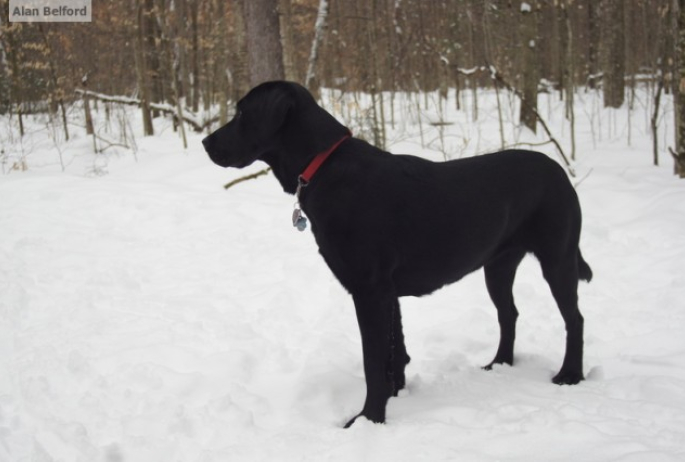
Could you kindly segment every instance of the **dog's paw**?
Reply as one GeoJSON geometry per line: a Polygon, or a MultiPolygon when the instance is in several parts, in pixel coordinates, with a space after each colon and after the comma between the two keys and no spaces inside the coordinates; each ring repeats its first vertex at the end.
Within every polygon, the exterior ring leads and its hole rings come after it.
{"type": "Polygon", "coordinates": [[[404,372],[393,375],[392,379],[393,383],[393,387],[392,396],[397,397],[399,392],[406,387],[406,378],[404,372]]]}
{"type": "Polygon", "coordinates": [[[568,371],[561,370],[552,380],[553,383],[559,385],[574,385],[580,383],[584,378],[582,372],[568,371]]]}
{"type": "Polygon", "coordinates": [[[495,358],[491,363],[481,368],[486,371],[491,371],[495,365],[505,365],[512,366],[513,364],[513,359],[505,359],[495,358]]]}
{"type": "Polygon", "coordinates": [[[370,422],[377,424],[384,424],[385,422],[385,418],[383,417],[375,417],[375,418],[367,416],[364,412],[362,412],[350,420],[345,424],[343,428],[347,429],[349,428],[361,417],[370,422]]]}

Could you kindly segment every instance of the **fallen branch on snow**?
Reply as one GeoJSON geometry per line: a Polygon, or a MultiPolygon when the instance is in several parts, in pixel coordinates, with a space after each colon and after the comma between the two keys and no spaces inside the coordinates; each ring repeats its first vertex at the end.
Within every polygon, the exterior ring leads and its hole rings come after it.
{"type": "Polygon", "coordinates": [[[268,167],[264,169],[257,172],[253,174],[247,175],[234,180],[224,185],[224,189],[226,190],[235,185],[248,180],[257,178],[264,175],[268,174],[272,168],[268,167]]]}
{"type": "MultiPolygon", "coordinates": [[[[112,96],[86,90],[77,89],[75,93],[105,102],[137,106],[141,106],[142,102],[138,99],[122,96],[112,96]]],[[[202,118],[185,108],[183,110],[183,121],[187,123],[196,132],[200,133],[219,120],[219,115],[214,116],[207,120],[203,120],[202,118]]],[[[149,103],[150,108],[171,116],[178,121],[177,107],[163,103],[149,103]]]]}

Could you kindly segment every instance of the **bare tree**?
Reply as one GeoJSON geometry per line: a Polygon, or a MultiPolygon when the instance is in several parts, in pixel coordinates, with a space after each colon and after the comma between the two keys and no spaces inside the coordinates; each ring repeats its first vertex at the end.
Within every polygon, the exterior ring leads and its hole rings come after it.
{"type": "MultiPolygon", "coordinates": [[[[228,104],[230,89],[230,81],[228,65],[228,54],[221,46],[219,54],[217,59],[218,63],[218,86],[220,114],[219,123],[223,126],[228,120],[228,104]]],[[[219,32],[219,36],[223,38],[225,43],[229,43],[227,31],[228,27],[225,15],[225,6],[223,0],[216,0],[216,7],[218,19],[219,32]]]]}
{"type": "Polygon", "coordinates": [[[677,65],[679,89],[676,100],[677,142],[676,151],[670,150],[675,162],[674,169],[675,173],[681,178],[685,178],[685,90],[685,51],[685,0],[678,0],[679,11],[678,16],[678,34],[676,46],[677,48],[676,56],[678,60],[678,65],[677,65]]]}
{"type": "Polygon", "coordinates": [[[598,25],[599,10],[601,3],[594,0],[588,0],[586,7],[587,15],[586,19],[587,23],[587,56],[586,67],[587,71],[586,82],[589,88],[593,89],[597,87],[598,63],[599,28],[598,25]]]}
{"type": "Polygon", "coordinates": [[[232,97],[236,100],[244,95],[249,89],[250,82],[248,65],[247,60],[247,49],[245,27],[245,17],[243,1],[236,1],[231,4],[232,8],[230,27],[234,32],[231,36],[232,40],[229,44],[231,50],[236,50],[231,53],[231,63],[232,97]]]}
{"type": "Polygon", "coordinates": [[[605,9],[604,13],[606,20],[606,26],[604,30],[606,35],[605,40],[604,77],[603,81],[604,99],[604,107],[620,108],[624,102],[625,56],[624,0],[605,0],[602,4],[605,9]]]}
{"type": "Polygon", "coordinates": [[[282,43],[284,50],[284,66],[285,78],[290,81],[298,81],[298,70],[296,61],[297,47],[298,43],[295,32],[295,21],[299,19],[293,11],[292,0],[279,0],[279,13],[282,39],[282,43]]]}
{"type": "Polygon", "coordinates": [[[192,0],[189,2],[190,16],[191,40],[192,52],[192,60],[191,64],[192,68],[192,81],[191,104],[193,112],[197,112],[199,109],[200,91],[200,77],[199,54],[199,43],[198,20],[199,0],[192,0]]]}
{"type": "Polygon", "coordinates": [[[9,10],[8,2],[2,1],[0,3],[2,19],[0,26],[0,40],[3,52],[3,58],[10,62],[3,62],[3,66],[8,82],[8,106],[11,115],[14,109],[17,115],[19,125],[20,135],[23,137],[25,133],[23,118],[23,91],[22,87],[23,80],[21,76],[21,63],[23,56],[16,35],[21,30],[22,23],[10,23],[8,14],[9,10]]]}
{"type": "Polygon", "coordinates": [[[284,79],[283,50],[281,42],[278,12],[278,0],[244,0],[243,11],[245,19],[246,37],[248,53],[250,84],[253,87],[264,81],[284,79]]]}
{"type": "Polygon", "coordinates": [[[329,3],[328,0],[320,0],[317,17],[314,29],[314,37],[311,48],[308,66],[305,81],[305,86],[315,91],[318,85],[315,81],[316,74],[315,69],[319,53],[319,48],[325,32],[329,7],[329,3]]]}
{"type": "Polygon", "coordinates": [[[176,123],[179,127],[183,142],[184,149],[187,149],[187,140],[184,122],[184,118],[182,102],[177,78],[180,74],[178,65],[180,62],[179,52],[180,46],[173,37],[179,38],[179,34],[170,29],[168,22],[168,15],[164,14],[166,7],[165,0],[157,0],[156,15],[156,23],[160,33],[160,47],[168,58],[164,60],[166,64],[163,75],[168,77],[165,80],[171,81],[171,88],[176,111],[176,123]]]}
{"type": "Polygon", "coordinates": [[[135,67],[138,89],[140,94],[142,115],[143,115],[143,125],[144,135],[148,136],[154,134],[154,130],[152,122],[152,116],[150,106],[150,100],[146,76],[146,63],[144,49],[144,38],[143,25],[144,9],[143,0],[135,0],[136,14],[136,21],[135,28],[136,34],[134,42],[134,49],[135,67]]]}
{"type": "Polygon", "coordinates": [[[563,41],[565,45],[563,60],[564,67],[563,76],[564,89],[566,97],[565,112],[566,119],[569,121],[571,141],[571,159],[576,160],[575,119],[574,107],[575,87],[574,37],[570,12],[570,8],[574,0],[563,0],[561,4],[561,19],[563,22],[565,33],[565,38],[563,41]]]}
{"type": "Polygon", "coordinates": [[[38,27],[42,40],[42,49],[49,72],[48,89],[48,100],[56,105],[60,109],[65,140],[69,141],[69,135],[68,124],[64,99],[65,92],[60,84],[60,80],[56,66],[56,62],[53,51],[50,45],[46,28],[43,23],[38,23],[38,27]]]}
{"type": "Polygon", "coordinates": [[[520,122],[534,132],[536,132],[536,128],[537,118],[535,114],[537,110],[537,100],[539,77],[537,58],[537,44],[538,40],[536,14],[537,7],[532,5],[526,1],[520,3],[520,22],[522,30],[522,51],[524,63],[523,64],[522,102],[520,112],[520,122]]]}

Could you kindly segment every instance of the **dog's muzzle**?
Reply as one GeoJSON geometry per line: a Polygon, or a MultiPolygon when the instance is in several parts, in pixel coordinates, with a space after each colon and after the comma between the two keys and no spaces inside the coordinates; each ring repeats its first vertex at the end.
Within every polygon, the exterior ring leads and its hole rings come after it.
{"type": "Polygon", "coordinates": [[[209,154],[210,154],[211,145],[212,145],[211,135],[206,137],[202,140],[202,143],[206,152],[209,154]]]}
{"type": "Polygon", "coordinates": [[[206,137],[202,141],[202,143],[206,152],[214,163],[222,167],[228,167],[231,166],[227,164],[223,158],[219,155],[217,151],[214,147],[214,143],[211,135],[206,137]]]}

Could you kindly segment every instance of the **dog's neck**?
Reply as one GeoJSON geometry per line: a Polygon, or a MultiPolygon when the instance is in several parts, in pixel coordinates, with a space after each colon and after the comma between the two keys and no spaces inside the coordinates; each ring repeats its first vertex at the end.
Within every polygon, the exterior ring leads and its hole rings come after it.
{"type": "Polygon", "coordinates": [[[338,142],[344,136],[349,133],[348,129],[336,121],[334,126],[329,126],[327,130],[310,130],[312,135],[301,130],[286,130],[283,135],[281,146],[265,154],[262,158],[272,169],[277,179],[285,191],[290,194],[295,194],[298,183],[298,178],[307,167],[317,154],[325,151],[338,142]]]}
{"type": "Polygon", "coordinates": [[[286,150],[279,150],[277,151],[270,151],[262,157],[262,160],[270,166],[276,178],[279,182],[286,193],[291,194],[295,194],[297,187],[297,179],[300,172],[293,164],[286,161],[282,162],[283,158],[289,155],[286,150]]]}

